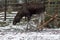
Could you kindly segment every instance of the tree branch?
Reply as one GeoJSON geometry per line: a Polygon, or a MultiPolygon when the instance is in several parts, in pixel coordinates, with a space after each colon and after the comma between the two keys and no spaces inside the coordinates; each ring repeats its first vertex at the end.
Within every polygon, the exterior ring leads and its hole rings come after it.
{"type": "Polygon", "coordinates": [[[42,30],[43,30],[44,26],[45,26],[52,21],[57,17],[57,14],[54,14],[50,19],[41,25],[38,25],[37,29],[42,30]]]}

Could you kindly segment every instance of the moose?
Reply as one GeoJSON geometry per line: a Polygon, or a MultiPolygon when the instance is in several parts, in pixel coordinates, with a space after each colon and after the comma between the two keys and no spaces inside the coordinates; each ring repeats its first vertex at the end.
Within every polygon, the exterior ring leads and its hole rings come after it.
{"type": "Polygon", "coordinates": [[[13,21],[13,25],[16,25],[16,23],[20,22],[23,16],[24,18],[24,16],[27,17],[27,19],[29,22],[33,14],[39,14],[39,15],[44,12],[45,12],[45,4],[43,3],[25,3],[23,4],[22,5],[22,9],[19,10],[15,17],[13,21]]]}

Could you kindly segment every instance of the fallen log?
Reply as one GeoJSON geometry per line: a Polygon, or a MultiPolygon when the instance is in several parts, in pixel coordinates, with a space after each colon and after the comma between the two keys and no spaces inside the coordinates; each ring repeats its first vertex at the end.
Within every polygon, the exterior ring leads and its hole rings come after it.
{"type": "Polygon", "coordinates": [[[37,28],[39,30],[43,30],[44,26],[45,26],[52,21],[57,17],[57,14],[54,14],[49,20],[45,22],[41,25],[38,25],[37,28]]]}

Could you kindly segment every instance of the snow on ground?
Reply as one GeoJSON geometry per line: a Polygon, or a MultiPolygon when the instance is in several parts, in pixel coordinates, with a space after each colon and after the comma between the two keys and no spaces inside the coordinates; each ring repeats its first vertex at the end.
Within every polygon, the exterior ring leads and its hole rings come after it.
{"type": "Polygon", "coordinates": [[[49,31],[51,32],[46,31],[36,32],[23,32],[23,33],[15,31],[10,31],[6,32],[8,31],[0,32],[0,40],[60,40],[60,30],[58,31],[54,32],[56,31],[49,31]],[[58,32],[59,32],[59,33],[58,34],[58,32]]]}
{"type": "MultiPolygon", "coordinates": [[[[0,40],[60,40],[60,28],[58,29],[44,29],[43,31],[39,31],[38,33],[38,31],[34,31],[34,32],[29,31],[27,32],[22,30],[26,30],[23,28],[26,28],[27,25],[14,25],[16,26],[12,25],[12,22],[11,24],[5,27],[0,27],[0,40]]],[[[33,25],[34,27],[34,23],[32,23],[33,25]]]]}
{"type": "MultiPolygon", "coordinates": [[[[58,29],[44,29],[43,31],[39,31],[38,33],[38,31],[36,32],[37,31],[32,32],[30,31],[26,32],[25,30],[27,26],[27,24],[21,25],[15,25],[15,26],[11,24],[5,27],[0,27],[0,40],[60,40],[60,28],[58,29]]],[[[33,29],[35,25],[36,27],[36,24],[35,24],[31,22],[30,24],[33,26],[33,29]]],[[[12,13],[14,13],[13,11],[12,13]]],[[[15,13],[17,13],[16,11],[15,13]]],[[[3,12],[2,13],[3,15],[3,12]]],[[[7,21],[8,23],[8,20],[7,21]]],[[[2,20],[2,22],[3,22],[3,21],[2,20]]]]}
{"type": "Polygon", "coordinates": [[[21,30],[17,28],[17,29],[9,27],[0,27],[0,40],[60,40],[60,28],[58,29],[44,29],[43,31],[37,32],[39,31],[35,32],[28,32],[30,31],[26,32],[27,31],[21,32],[21,30]]]}
{"type": "MultiPolygon", "coordinates": [[[[60,28],[58,29],[45,29],[42,31],[38,32],[34,31],[36,32],[32,32],[30,31],[26,32],[25,29],[27,26],[27,24],[19,25],[14,25],[16,26],[12,25],[12,23],[9,24],[11,25],[9,25],[5,27],[0,27],[0,40],[60,40],[60,28]]],[[[34,23],[31,22],[32,26],[34,26],[34,23]]]]}

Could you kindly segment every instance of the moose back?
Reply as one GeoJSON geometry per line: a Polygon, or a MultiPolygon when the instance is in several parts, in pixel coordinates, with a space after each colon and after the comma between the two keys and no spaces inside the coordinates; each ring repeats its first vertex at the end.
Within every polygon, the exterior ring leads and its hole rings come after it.
{"type": "Polygon", "coordinates": [[[27,20],[30,20],[32,15],[35,14],[39,14],[39,15],[43,12],[45,12],[45,4],[43,3],[24,3],[26,4],[22,4],[22,9],[19,10],[15,17],[13,21],[13,25],[16,25],[16,23],[20,22],[23,16],[24,18],[24,16],[27,17],[27,20]]]}

